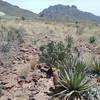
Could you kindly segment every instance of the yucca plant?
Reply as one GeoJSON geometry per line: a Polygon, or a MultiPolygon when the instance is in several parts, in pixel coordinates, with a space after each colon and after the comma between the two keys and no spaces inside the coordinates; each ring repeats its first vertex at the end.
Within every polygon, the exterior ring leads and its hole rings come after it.
{"type": "Polygon", "coordinates": [[[93,67],[93,72],[97,74],[100,74],[100,60],[94,60],[92,65],[93,67]]]}
{"type": "Polygon", "coordinates": [[[71,70],[79,72],[83,72],[82,71],[85,73],[87,69],[87,65],[82,61],[80,59],[79,60],[77,55],[76,57],[72,55],[71,57],[67,56],[64,60],[65,61],[61,62],[59,60],[59,66],[61,66],[60,69],[60,71],[62,67],[63,69],[63,67],[68,69],[66,70],[71,70]]]}
{"type": "Polygon", "coordinates": [[[87,65],[83,62],[79,60],[78,61],[76,57],[76,62],[74,66],[76,72],[77,70],[78,73],[83,72],[81,73],[86,73],[87,69],[87,65]]]}
{"type": "Polygon", "coordinates": [[[85,68],[86,68],[84,63],[80,61],[78,61],[74,59],[72,65],[72,67],[71,65],[69,70],[66,66],[66,65],[62,67],[59,67],[59,72],[60,72],[58,81],[58,85],[56,86],[57,92],[52,96],[55,97],[59,97],[60,99],[61,100],[74,100],[76,98],[78,100],[78,99],[82,100],[82,94],[86,92],[87,92],[87,91],[89,88],[89,80],[86,79],[85,72],[85,68]]]}

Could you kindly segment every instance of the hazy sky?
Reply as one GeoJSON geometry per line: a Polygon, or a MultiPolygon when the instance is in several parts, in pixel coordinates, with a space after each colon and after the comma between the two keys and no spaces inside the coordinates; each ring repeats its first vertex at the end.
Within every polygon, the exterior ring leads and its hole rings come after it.
{"type": "Polygon", "coordinates": [[[95,14],[100,16],[100,0],[3,0],[9,2],[15,5],[18,5],[19,7],[27,9],[32,11],[36,13],[38,13],[44,9],[45,8],[49,7],[51,5],[61,4],[68,5],[75,5],[81,10],[94,13],[95,14]]]}

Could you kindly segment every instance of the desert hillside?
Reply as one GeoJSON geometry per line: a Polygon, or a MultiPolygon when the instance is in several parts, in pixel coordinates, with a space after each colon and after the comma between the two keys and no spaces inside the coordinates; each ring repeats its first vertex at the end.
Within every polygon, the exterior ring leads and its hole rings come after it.
{"type": "Polygon", "coordinates": [[[37,14],[32,12],[33,11],[31,11],[24,9],[21,8],[17,6],[11,4],[5,1],[1,0],[0,1],[0,12],[2,12],[2,17],[6,17],[6,18],[10,17],[13,18],[19,18],[24,17],[26,19],[31,19],[31,20],[37,17],[37,14]]]}
{"type": "Polygon", "coordinates": [[[70,0],[57,0],[59,1],[53,0],[0,0],[0,100],[100,100],[100,15],[100,11],[99,13],[100,7],[100,1],[93,1],[76,0],[78,1],[70,0]],[[67,4],[69,5],[62,5],[67,4]]]}
{"type": "MultiPolygon", "coordinates": [[[[60,23],[49,21],[39,21],[15,20],[6,20],[2,19],[4,20],[0,20],[0,100],[47,100],[51,97],[47,93],[50,92],[50,88],[54,88],[53,77],[51,77],[47,78],[50,73],[48,71],[50,66],[45,65],[47,64],[41,63],[39,61],[39,55],[41,54],[40,50],[40,46],[46,45],[52,41],[58,42],[61,41],[65,41],[66,37],[71,36],[73,39],[73,44],[72,44],[78,51],[80,55],[80,57],[86,64],[86,65],[90,65],[93,60],[94,57],[98,59],[100,59],[100,25],[96,24],[82,23],[76,22],[78,23],[60,23]]],[[[91,78],[91,79],[93,87],[93,92],[99,90],[100,90],[100,79],[94,76],[96,74],[92,74],[90,70],[86,77],[91,78]]],[[[97,95],[99,99],[99,91],[97,95]]],[[[89,66],[89,70],[91,69],[90,66],[89,66]]],[[[54,70],[56,70],[55,67],[54,70]]],[[[96,100],[98,99],[93,99],[96,100]]]]}

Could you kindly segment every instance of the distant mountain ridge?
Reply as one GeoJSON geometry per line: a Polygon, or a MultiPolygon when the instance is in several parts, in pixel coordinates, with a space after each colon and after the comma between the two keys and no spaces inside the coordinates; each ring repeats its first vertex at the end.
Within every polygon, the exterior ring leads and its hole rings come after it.
{"type": "Polygon", "coordinates": [[[15,6],[7,2],[0,0],[0,12],[2,12],[6,14],[6,15],[20,17],[25,17],[27,19],[34,19],[32,18],[37,17],[37,14],[34,13],[28,10],[23,9],[18,7],[19,6],[15,6]]]}
{"type": "Polygon", "coordinates": [[[41,12],[38,14],[34,13],[31,11],[20,8],[17,6],[15,6],[5,1],[0,0],[0,17],[3,16],[7,17],[5,16],[8,15],[6,16],[24,17],[26,19],[32,19],[37,18],[37,20],[40,19],[58,21],[65,21],[63,22],[70,21],[75,21],[73,22],[77,21],[90,22],[100,23],[100,17],[88,12],[86,12],[79,10],[76,6],[72,5],[72,6],[67,5],[67,6],[59,4],[54,6],[50,6],[49,8],[45,9],[41,12]]]}
{"type": "Polygon", "coordinates": [[[70,6],[69,5],[67,6],[59,4],[60,5],[50,6],[49,8],[45,9],[41,12],[39,14],[40,17],[44,17],[51,20],[62,21],[80,21],[93,22],[100,23],[100,17],[88,12],[85,12],[81,11],[75,6],[74,5],[70,6]]]}

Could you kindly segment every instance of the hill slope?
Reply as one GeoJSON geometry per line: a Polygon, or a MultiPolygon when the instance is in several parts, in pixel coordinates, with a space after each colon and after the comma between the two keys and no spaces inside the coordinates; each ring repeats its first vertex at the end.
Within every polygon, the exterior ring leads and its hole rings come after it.
{"type": "Polygon", "coordinates": [[[10,4],[4,1],[0,0],[0,12],[2,12],[6,14],[7,15],[11,16],[22,17],[22,16],[26,18],[27,19],[32,19],[38,15],[30,11],[23,9],[20,8],[16,6],[10,4]]]}
{"type": "Polygon", "coordinates": [[[85,12],[81,11],[75,6],[74,5],[72,6],[66,6],[62,5],[58,4],[60,5],[50,6],[49,8],[45,9],[41,12],[40,12],[39,16],[42,17],[46,17],[47,19],[61,21],[66,21],[64,20],[71,21],[84,21],[95,22],[99,23],[98,22],[100,23],[100,17],[92,14],[92,13],[85,12]]]}

